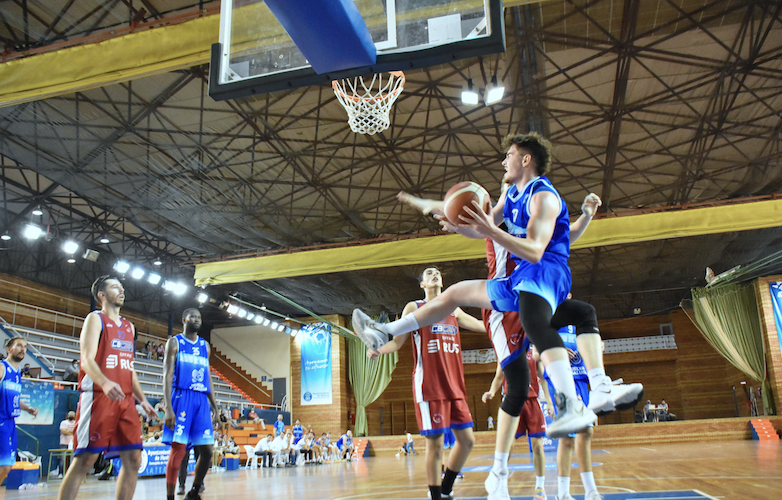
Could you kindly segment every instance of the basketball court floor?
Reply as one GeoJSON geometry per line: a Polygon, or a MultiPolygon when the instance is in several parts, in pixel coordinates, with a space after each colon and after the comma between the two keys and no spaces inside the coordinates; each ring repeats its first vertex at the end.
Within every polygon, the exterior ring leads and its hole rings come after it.
{"type": "MultiPolygon", "coordinates": [[[[646,500],[735,499],[776,500],[782,497],[782,444],[760,444],[756,441],[727,441],[723,442],[614,446],[593,450],[593,467],[598,488],[607,500],[646,500]]],[[[283,500],[338,500],[421,499],[428,498],[424,469],[424,456],[422,449],[417,456],[401,457],[388,456],[372,457],[348,463],[344,462],[279,469],[243,470],[207,474],[204,500],[229,498],[283,500]]],[[[453,491],[457,498],[485,498],[483,483],[493,459],[493,449],[483,447],[474,450],[464,471],[465,479],[457,481],[453,491]]],[[[534,485],[530,454],[518,453],[511,458],[512,474],[509,483],[511,496],[514,500],[531,499],[534,485]]],[[[90,478],[82,486],[78,499],[112,499],[116,481],[100,481],[90,478]]],[[[142,500],[166,498],[164,477],[140,478],[134,499],[142,500]]],[[[60,481],[54,480],[47,489],[7,491],[5,498],[28,498],[55,499],[60,481]]],[[[547,492],[551,500],[556,499],[556,475],[553,452],[547,455],[547,492]]],[[[571,494],[578,500],[584,498],[578,470],[573,468],[571,494]]]]}

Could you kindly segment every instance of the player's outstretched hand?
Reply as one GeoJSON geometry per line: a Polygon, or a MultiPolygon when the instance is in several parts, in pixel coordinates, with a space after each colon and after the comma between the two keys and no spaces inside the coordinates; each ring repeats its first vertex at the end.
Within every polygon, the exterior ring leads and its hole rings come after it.
{"type": "Polygon", "coordinates": [[[433,217],[438,220],[443,230],[453,233],[457,233],[469,238],[476,239],[482,239],[485,237],[469,228],[455,225],[451,223],[446,219],[444,215],[437,214],[433,217]]]}
{"type": "Polygon", "coordinates": [[[483,403],[487,403],[489,400],[493,399],[494,395],[495,394],[490,391],[487,391],[483,393],[482,398],[481,398],[483,403]]]}
{"type": "Polygon", "coordinates": [[[378,351],[369,349],[367,351],[367,357],[371,359],[376,359],[378,358],[380,354],[378,351]]]}
{"type": "Polygon", "coordinates": [[[101,387],[104,393],[110,400],[115,401],[120,401],[125,398],[125,394],[117,383],[107,379],[107,380],[101,387]]]}
{"type": "Polygon", "coordinates": [[[602,205],[602,201],[598,195],[594,193],[589,193],[585,198],[583,203],[581,207],[582,213],[583,213],[593,218],[596,213],[598,208],[602,205]]]}
{"type": "Polygon", "coordinates": [[[433,215],[438,214],[442,214],[442,201],[419,198],[403,191],[400,191],[397,195],[397,199],[401,202],[406,204],[421,212],[425,215],[431,214],[433,215]]]}

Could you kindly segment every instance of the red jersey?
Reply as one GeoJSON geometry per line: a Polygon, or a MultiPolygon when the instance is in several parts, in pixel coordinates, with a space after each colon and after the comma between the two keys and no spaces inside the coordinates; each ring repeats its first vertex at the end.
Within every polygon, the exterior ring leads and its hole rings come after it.
{"type": "MultiPolygon", "coordinates": [[[[420,329],[412,333],[414,362],[413,383],[414,398],[416,403],[428,401],[466,399],[466,392],[462,359],[460,335],[456,316],[452,313],[444,321],[420,329]]],[[[419,308],[425,301],[415,301],[419,308]]]]}
{"type": "Polygon", "coordinates": [[[516,266],[516,262],[511,259],[508,250],[495,242],[490,238],[486,238],[486,250],[488,269],[489,267],[488,279],[499,278],[508,277],[516,266]]]}
{"type": "MultiPolygon", "coordinates": [[[[110,380],[118,384],[126,395],[132,394],[132,383],[133,365],[135,350],[134,333],[132,324],[126,319],[120,317],[120,324],[118,325],[106,315],[96,311],[102,322],[102,327],[95,359],[102,373],[110,380]]],[[[79,378],[79,390],[88,391],[102,392],[101,387],[95,384],[93,380],[80,367],[79,378]]]]}
{"type": "MultiPolygon", "coordinates": [[[[536,363],[533,358],[532,349],[528,349],[526,355],[530,373],[530,382],[528,392],[528,399],[538,398],[539,394],[539,382],[538,380],[536,363]]],[[[502,389],[503,395],[507,393],[507,379],[504,379],[502,389]]]]}

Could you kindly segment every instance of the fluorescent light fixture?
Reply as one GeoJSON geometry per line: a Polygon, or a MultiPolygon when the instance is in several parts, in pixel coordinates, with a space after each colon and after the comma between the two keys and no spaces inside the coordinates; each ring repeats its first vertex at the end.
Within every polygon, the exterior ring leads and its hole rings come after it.
{"type": "Polygon", "coordinates": [[[175,288],[177,284],[175,282],[168,280],[164,283],[163,289],[164,288],[165,291],[173,291],[175,288]]]}
{"type": "Polygon", "coordinates": [[[76,259],[72,257],[68,259],[67,258],[67,263],[72,264],[74,264],[76,261],[76,259]]]}
{"type": "Polygon", "coordinates": [[[39,216],[43,215],[43,212],[39,205],[36,208],[32,210],[32,215],[39,216]]]}
{"type": "Polygon", "coordinates": [[[272,322],[270,328],[273,329],[277,329],[279,325],[277,322],[272,322]]]}
{"type": "Polygon", "coordinates": [[[162,279],[160,275],[153,273],[149,273],[148,277],[147,279],[149,283],[153,285],[157,285],[161,280],[162,279]]]}
{"type": "Polygon", "coordinates": [[[73,254],[78,250],[79,246],[77,242],[70,240],[72,241],[67,241],[62,245],[62,249],[65,253],[69,254],[73,254]]]}
{"type": "Polygon", "coordinates": [[[200,303],[204,303],[208,301],[209,299],[208,295],[206,293],[202,292],[200,292],[197,296],[196,300],[200,303]]]}
{"type": "Polygon", "coordinates": [[[130,268],[130,264],[124,261],[118,261],[114,266],[114,268],[117,272],[121,274],[125,274],[130,268]]]}
{"type": "Polygon", "coordinates": [[[290,335],[292,333],[292,329],[290,328],[285,328],[285,333],[290,335]]]}
{"type": "Polygon", "coordinates": [[[238,313],[238,317],[240,318],[244,318],[247,316],[247,312],[245,309],[241,308],[239,308],[238,313]]]}
{"type": "Polygon", "coordinates": [[[255,316],[255,314],[251,312],[248,312],[246,316],[247,321],[248,320],[252,320],[255,316]]]}
{"type": "Polygon", "coordinates": [[[259,315],[257,317],[256,315],[254,320],[256,324],[260,324],[264,321],[264,317],[259,315]]]}
{"type": "Polygon", "coordinates": [[[9,235],[7,231],[6,232],[1,235],[3,236],[0,236],[0,239],[4,240],[2,241],[7,241],[11,240],[11,236],[9,235]]]}
{"type": "Polygon", "coordinates": [[[501,100],[504,94],[505,88],[504,86],[498,85],[496,75],[494,75],[491,80],[491,83],[486,87],[484,96],[484,100],[486,105],[491,105],[501,100]]]}
{"type": "Polygon", "coordinates": [[[237,314],[239,310],[239,307],[233,304],[229,304],[227,308],[227,312],[232,315],[237,314]]]}
{"type": "Polygon", "coordinates": [[[264,305],[262,305],[260,309],[262,310],[266,310],[266,306],[264,305]]]}
{"type": "Polygon", "coordinates": [[[180,283],[176,283],[174,287],[173,292],[175,295],[183,295],[187,290],[187,285],[180,283]]]}
{"type": "Polygon", "coordinates": [[[271,321],[267,318],[264,318],[263,321],[263,326],[269,326],[270,322],[271,321]]]}
{"type": "Polygon", "coordinates": [[[162,265],[162,261],[158,260],[157,260],[153,262],[153,265],[157,266],[161,266],[162,265]]]}
{"type": "Polygon", "coordinates": [[[473,89],[473,84],[472,79],[468,79],[468,87],[462,91],[461,96],[462,103],[468,105],[477,105],[479,101],[479,95],[477,91],[473,89]]]}
{"type": "Polygon", "coordinates": [[[27,224],[23,231],[23,235],[25,238],[33,240],[39,238],[43,233],[42,229],[36,225],[32,224],[27,224]]]}
{"type": "Polygon", "coordinates": [[[284,331],[285,327],[285,325],[284,324],[280,324],[279,326],[278,324],[277,330],[281,332],[284,331]]]}
{"type": "Polygon", "coordinates": [[[107,244],[111,242],[110,241],[108,237],[104,236],[98,241],[103,244],[107,244]]]}
{"type": "Polygon", "coordinates": [[[291,329],[291,335],[292,337],[296,337],[298,335],[299,331],[298,329],[291,329]]]}
{"type": "Polygon", "coordinates": [[[144,276],[145,272],[143,268],[138,267],[133,269],[131,273],[131,277],[134,279],[140,279],[144,276]]]}

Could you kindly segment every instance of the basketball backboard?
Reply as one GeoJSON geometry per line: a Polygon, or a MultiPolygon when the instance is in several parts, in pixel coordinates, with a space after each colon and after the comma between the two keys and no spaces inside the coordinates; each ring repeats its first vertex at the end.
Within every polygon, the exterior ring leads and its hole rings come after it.
{"type": "MultiPolygon", "coordinates": [[[[355,0],[355,4],[368,28],[377,51],[376,64],[323,74],[317,74],[269,8],[262,0],[222,0],[221,9],[220,41],[212,46],[209,93],[215,100],[225,100],[318,84],[329,84],[335,79],[395,70],[405,70],[437,65],[461,59],[499,53],[506,50],[502,11],[502,0],[355,0]]],[[[302,12],[301,16],[317,16],[318,12],[302,12]]],[[[329,40],[319,40],[324,44],[329,44],[329,40]]]]}

